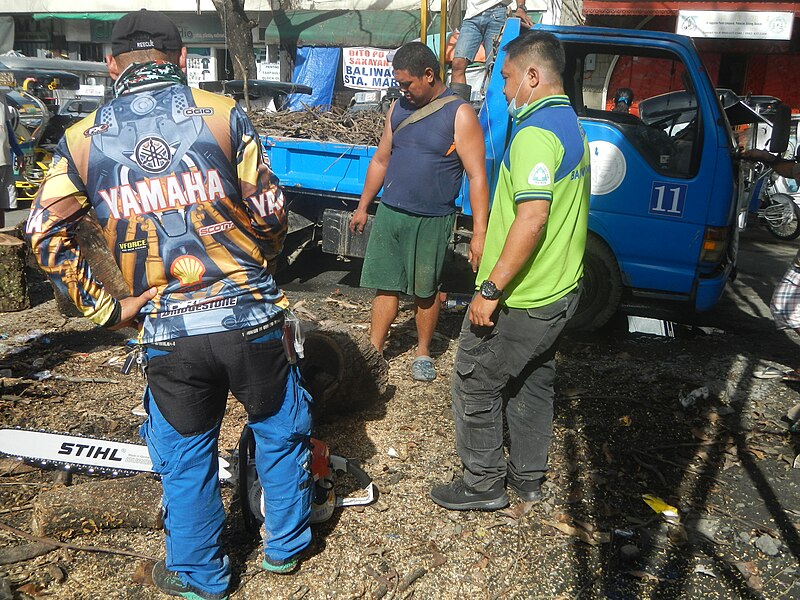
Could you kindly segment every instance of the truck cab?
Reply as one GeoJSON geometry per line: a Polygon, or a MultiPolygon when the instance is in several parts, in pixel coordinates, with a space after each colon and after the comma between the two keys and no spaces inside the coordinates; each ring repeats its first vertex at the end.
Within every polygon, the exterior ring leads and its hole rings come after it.
{"type": "MultiPolygon", "coordinates": [[[[591,196],[588,239],[584,265],[584,292],[579,309],[572,323],[575,328],[595,329],[606,323],[624,300],[655,300],[676,302],[697,312],[710,310],[720,298],[735,265],[736,217],[738,200],[737,179],[732,158],[735,147],[724,111],[690,38],[659,32],[581,27],[536,26],[557,36],[564,45],[566,56],[565,89],[587,135],[591,154],[591,196]],[[621,87],[634,91],[630,112],[614,112],[614,92],[621,87]]],[[[510,125],[505,117],[505,101],[499,67],[495,65],[480,116],[487,140],[487,171],[495,180],[510,125]]],[[[519,34],[519,21],[511,19],[505,27],[496,64],[502,64],[505,44],[519,34]]]]}

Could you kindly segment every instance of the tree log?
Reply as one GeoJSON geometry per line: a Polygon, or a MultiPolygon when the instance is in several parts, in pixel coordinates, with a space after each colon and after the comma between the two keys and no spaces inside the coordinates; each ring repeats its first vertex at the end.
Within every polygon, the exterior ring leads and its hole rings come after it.
{"type": "MultiPolygon", "coordinates": [[[[130,290],[121,273],[108,246],[101,227],[93,212],[89,212],[82,220],[77,231],[77,241],[85,258],[92,270],[93,276],[103,284],[107,291],[116,298],[123,298],[130,295],[130,290]]],[[[70,299],[63,295],[54,285],[54,292],[59,312],[65,316],[80,316],[81,314],[70,299]]]]}
{"type": "Polygon", "coordinates": [[[386,392],[388,381],[388,365],[371,343],[367,334],[360,329],[340,323],[322,322],[318,328],[306,334],[305,347],[305,357],[300,366],[305,382],[314,401],[314,415],[345,413],[364,408],[378,400],[386,392]]]}
{"type": "Polygon", "coordinates": [[[26,265],[26,247],[23,241],[11,235],[0,233],[0,312],[8,312],[24,310],[30,307],[25,269],[26,265]]]}
{"type": "Polygon", "coordinates": [[[31,530],[36,536],[48,536],[66,539],[84,533],[93,533],[100,530],[124,527],[159,529],[163,526],[161,507],[162,486],[153,476],[139,475],[132,477],[94,481],[73,486],[57,488],[41,493],[33,503],[31,530]]]}

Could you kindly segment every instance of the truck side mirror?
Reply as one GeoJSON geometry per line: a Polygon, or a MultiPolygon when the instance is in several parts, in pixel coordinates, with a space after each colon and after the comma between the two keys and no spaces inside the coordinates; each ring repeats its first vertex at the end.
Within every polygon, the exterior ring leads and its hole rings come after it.
{"type": "Polygon", "coordinates": [[[782,154],[787,150],[789,138],[791,118],[791,111],[789,106],[784,104],[780,104],[776,107],[772,122],[772,130],[769,147],[770,152],[776,154],[782,154]]]}

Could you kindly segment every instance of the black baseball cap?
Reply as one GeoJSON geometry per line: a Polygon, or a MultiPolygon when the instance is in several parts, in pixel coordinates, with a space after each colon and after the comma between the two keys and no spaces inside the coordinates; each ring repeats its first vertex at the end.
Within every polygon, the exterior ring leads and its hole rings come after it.
{"type": "Polygon", "coordinates": [[[178,29],[174,22],[161,12],[142,9],[140,11],[128,13],[118,20],[112,30],[111,38],[112,56],[116,56],[131,51],[153,49],[163,51],[170,51],[179,50],[184,46],[178,29]]]}

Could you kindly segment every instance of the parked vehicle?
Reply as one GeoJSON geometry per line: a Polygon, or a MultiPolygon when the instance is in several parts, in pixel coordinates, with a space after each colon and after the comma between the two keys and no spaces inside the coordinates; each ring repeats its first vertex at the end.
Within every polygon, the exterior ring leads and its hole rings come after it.
{"type": "MultiPolygon", "coordinates": [[[[736,146],[727,117],[690,38],[662,32],[582,27],[536,26],[561,38],[568,58],[564,85],[588,138],[592,162],[592,190],[583,295],[572,325],[592,330],[605,324],[622,303],[663,301],[695,311],[708,311],[718,302],[735,266],[738,230],[737,216],[740,203],[737,166],[732,159],[736,146]],[[647,84],[655,99],[641,102],[639,116],[612,112],[608,100],[611,77],[620,61],[645,65],[652,76],[647,84]]],[[[374,148],[268,136],[263,142],[290,201],[290,229],[310,239],[322,238],[323,250],[343,255],[362,254],[364,239],[351,235],[346,225],[359,195],[374,148]]],[[[499,50],[479,115],[486,139],[486,165],[493,191],[510,128],[500,71],[505,53],[499,50]]],[[[458,203],[461,209],[454,245],[460,247],[469,235],[471,213],[465,181],[458,203]]],[[[520,34],[518,19],[508,19],[499,48],[520,34]]]]}
{"type": "Polygon", "coordinates": [[[753,168],[752,173],[754,177],[753,181],[747,181],[750,196],[749,213],[756,218],[759,223],[764,225],[771,234],[780,240],[787,241],[796,239],[800,234],[800,207],[792,196],[777,189],[777,180],[772,169],[756,164],[753,168]]]}
{"type": "Polygon", "coordinates": [[[100,107],[105,101],[105,97],[95,96],[75,96],[77,97],[65,99],[58,107],[54,115],[52,114],[42,137],[42,144],[55,144],[60,140],[67,128],[79,120],[87,116],[100,107]]]}
{"type": "Polygon", "coordinates": [[[33,94],[17,89],[4,90],[9,107],[13,110],[16,115],[13,125],[17,140],[25,156],[16,158],[14,168],[15,187],[20,198],[30,198],[34,197],[47,169],[48,159],[48,152],[40,148],[39,144],[43,136],[50,118],[49,110],[43,101],[33,94]]]}

